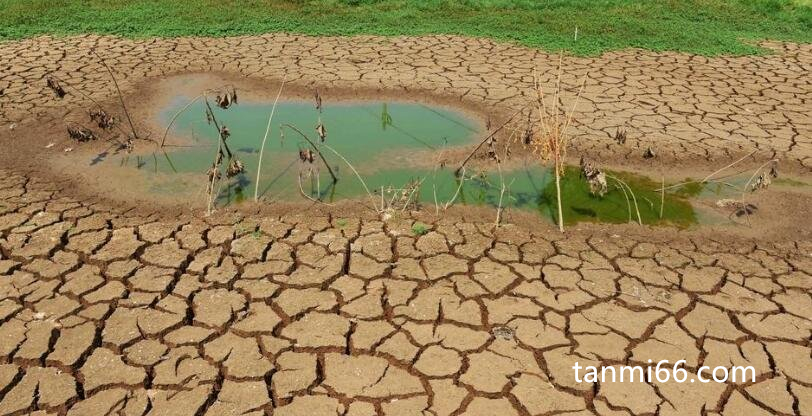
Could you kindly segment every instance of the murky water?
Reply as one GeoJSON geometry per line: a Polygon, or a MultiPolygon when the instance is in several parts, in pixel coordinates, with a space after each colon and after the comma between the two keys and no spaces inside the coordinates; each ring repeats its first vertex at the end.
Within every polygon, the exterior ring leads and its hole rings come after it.
{"type": "MultiPolygon", "coordinates": [[[[482,136],[483,125],[466,114],[442,107],[408,102],[380,102],[372,101],[325,103],[320,114],[309,101],[283,101],[278,104],[265,148],[259,192],[267,200],[304,201],[303,193],[326,202],[366,196],[368,191],[346,163],[324,147],[322,152],[339,180],[333,183],[327,169],[318,160],[312,165],[299,162],[299,150],[312,148],[291,126],[298,128],[319,146],[320,142],[315,127],[321,121],[327,130],[326,144],[344,156],[358,171],[370,192],[388,204],[399,206],[398,192],[418,184],[410,199],[432,204],[436,201],[441,205],[452,199],[461,204],[499,206],[538,211],[544,218],[555,219],[555,190],[550,171],[536,164],[517,167],[501,172],[468,170],[462,183],[450,167],[438,168],[436,160],[440,153],[451,148],[475,144],[482,136]]],[[[203,102],[191,106],[177,118],[169,136],[167,153],[141,159],[141,170],[167,174],[197,174],[204,178],[217,150],[217,130],[206,119],[203,102]]],[[[245,173],[224,181],[218,196],[221,205],[253,198],[259,151],[271,108],[271,103],[242,103],[227,110],[214,108],[217,121],[230,129],[229,147],[246,168],[245,173]]],[[[569,168],[562,182],[565,221],[569,223],[584,221],[622,223],[637,218],[633,203],[618,187],[610,184],[609,192],[603,197],[592,196],[576,168],[569,168]]],[[[623,173],[614,173],[633,188],[643,223],[668,223],[684,227],[697,222],[697,216],[688,199],[696,194],[683,191],[667,193],[660,218],[661,194],[655,191],[660,184],[642,177],[623,173]]],[[[165,126],[190,99],[179,96],[160,112],[159,123],[165,126]]],[[[152,187],[155,192],[174,192],[174,185],[165,181],[152,187]]]]}

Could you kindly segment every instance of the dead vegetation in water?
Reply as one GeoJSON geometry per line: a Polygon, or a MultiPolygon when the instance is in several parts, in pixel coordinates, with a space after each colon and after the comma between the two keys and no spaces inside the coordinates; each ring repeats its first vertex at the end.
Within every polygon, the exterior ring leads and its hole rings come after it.
{"type": "Polygon", "coordinates": [[[728,188],[739,193],[739,198],[725,198],[717,200],[714,205],[718,208],[729,213],[728,219],[733,221],[738,218],[745,218],[747,226],[751,226],[751,217],[760,209],[754,204],[746,200],[749,194],[768,189],[772,183],[772,180],[779,176],[778,167],[780,160],[776,158],[771,158],[754,169],[745,169],[723,174],[749,159],[755,161],[756,150],[720,168],[698,181],[687,181],[668,186],[663,185],[658,191],[663,191],[682,188],[689,185],[698,185],[703,187],[709,184],[717,184],[728,188]],[[750,173],[749,179],[741,186],[737,186],[729,182],[730,178],[750,173]]]}

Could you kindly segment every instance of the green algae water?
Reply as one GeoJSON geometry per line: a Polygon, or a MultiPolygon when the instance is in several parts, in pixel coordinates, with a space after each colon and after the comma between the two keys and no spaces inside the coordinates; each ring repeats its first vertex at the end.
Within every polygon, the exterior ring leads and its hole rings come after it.
{"type": "MultiPolygon", "coordinates": [[[[454,174],[454,167],[438,167],[439,154],[454,148],[469,149],[483,137],[484,126],[467,114],[444,107],[409,102],[349,101],[325,104],[319,113],[309,101],[280,101],[277,106],[264,151],[259,191],[265,201],[305,201],[303,194],[327,203],[368,196],[365,187],[345,162],[322,146],[322,153],[339,180],[335,183],[319,159],[312,165],[299,161],[299,150],[311,149],[311,145],[287,125],[295,126],[321,147],[316,127],[321,122],[328,130],[325,143],[345,157],[356,168],[371,193],[386,200],[400,190],[419,183],[412,195],[414,199],[426,204],[443,203],[453,199],[458,204],[503,207],[535,211],[554,222],[557,214],[554,182],[550,170],[536,164],[518,165],[502,171],[467,169],[462,179],[454,174]]],[[[636,210],[645,224],[665,223],[683,227],[696,223],[697,216],[689,201],[690,195],[683,191],[666,193],[661,218],[659,183],[640,176],[618,172],[609,172],[625,181],[633,189],[637,200],[637,210],[620,187],[610,183],[609,191],[601,197],[591,195],[587,184],[577,168],[569,167],[561,180],[564,220],[570,224],[581,221],[619,223],[638,220],[636,210]]],[[[191,106],[176,119],[167,143],[166,153],[149,157],[138,163],[145,174],[180,175],[199,175],[202,184],[217,149],[217,130],[206,118],[203,102],[191,106]]],[[[260,145],[266,130],[272,104],[244,102],[227,110],[213,108],[218,124],[227,126],[231,134],[227,141],[232,152],[246,167],[245,173],[223,181],[217,196],[220,204],[232,204],[253,198],[260,145]]],[[[176,113],[189,102],[190,97],[178,96],[159,113],[158,124],[167,125],[176,113]]],[[[172,193],[179,189],[177,185],[163,182],[152,187],[155,192],[172,193]]]]}

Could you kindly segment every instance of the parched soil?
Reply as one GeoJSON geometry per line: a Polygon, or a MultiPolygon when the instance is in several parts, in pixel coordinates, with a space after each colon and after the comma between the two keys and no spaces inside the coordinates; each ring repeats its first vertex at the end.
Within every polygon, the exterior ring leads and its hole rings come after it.
{"type": "MultiPolygon", "coordinates": [[[[255,37],[151,39],[137,40],[95,36],[60,38],[42,37],[0,44],[0,91],[0,124],[28,119],[50,108],[63,109],[71,104],[88,103],[74,94],[58,101],[44,86],[44,76],[52,71],[68,83],[100,99],[111,95],[114,90],[108,75],[91,51],[95,50],[116,71],[125,91],[140,80],[185,72],[221,71],[263,79],[287,79],[291,86],[343,89],[379,89],[407,94],[446,97],[485,109],[497,118],[525,105],[533,93],[533,73],[536,69],[544,87],[553,89],[559,57],[527,48],[485,40],[446,36],[414,37],[312,37],[275,34],[255,37]]],[[[570,103],[584,75],[588,76],[574,124],[578,152],[603,161],[643,165],[642,152],[650,145],[659,155],[656,165],[672,162],[720,168],[730,157],[755,151],[783,158],[785,168],[808,173],[812,167],[812,119],[809,112],[812,89],[812,45],[764,43],[776,53],[765,56],[711,58],[681,54],[632,50],[608,53],[596,58],[564,57],[562,82],[569,91],[564,102],[570,103]],[[619,127],[628,130],[628,142],[618,147],[612,138],[619,127]]]]}
{"type": "Polygon", "coordinates": [[[724,415],[807,414],[812,411],[811,320],[812,242],[761,243],[669,233],[640,235],[607,232],[533,233],[509,224],[494,231],[491,224],[437,222],[424,236],[413,235],[410,221],[377,221],[310,216],[256,217],[225,213],[205,219],[149,217],[60,197],[56,186],[3,171],[0,187],[0,415],[43,414],[83,415],[427,415],[651,414],[686,415],[719,412],[724,415]],[[753,365],[758,382],[718,383],[576,383],[572,365],[647,365],[648,360],[687,360],[686,368],[753,365]]]}
{"type": "MultiPolygon", "coordinates": [[[[7,153],[0,168],[0,415],[274,415],[278,416],[463,415],[812,415],[812,243],[808,231],[808,195],[785,207],[784,231],[773,238],[703,230],[682,231],[625,226],[578,226],[561,235],[550,227],[445,219],[424,220],[430,231],[416,236],[409,218],[377,219],[328,212],[292,210],[281,215],[224,210],[210,217],[104,200],[67,194],[72,177],[18,170],[7,153]],[[753,366],[757,382],[698,383],[657,382],[576,383],[572,365],[618,366],[685,359],[689,374],[702,366],[753,366]]],[[[527,100],[535,64],[546,79],[554,77],[557,58],[519,47],[454,37],[388,38],[316,38],[272,35],[245,38],[129,40],[108,37],[40,38],[0,44],[0,122],[28,125],[37,117],[52,120],[87,103],[71,95],[58,102],[44,87],[43,76],[51,71],[100,100],[110,99],[109,77],[88,51],[95,48],[114,67],[126,92],[147,79],[189,71],[222,71],[278,81],[284,75],[296,88],[375,89],[452,98],[502,117],[527,100]]],[[[569,85],[589,70],[590,75],[577,123],[580,151],[618,162],[639,163],[642,150],[651,145],[664,163],[712,171],[735,156],[755,150],[781,157],[795,174],[808,176],[812,161],[809,105],[812,46],[781,44],[773,56],[733,58],[710,58],[632,51],[564,60],[569,85]],[[618,147],[611,138],[619,125],[629,129],[629,143],[618,147]]],[[[3,145],[24,133],[3,127],[3,145]]]]}

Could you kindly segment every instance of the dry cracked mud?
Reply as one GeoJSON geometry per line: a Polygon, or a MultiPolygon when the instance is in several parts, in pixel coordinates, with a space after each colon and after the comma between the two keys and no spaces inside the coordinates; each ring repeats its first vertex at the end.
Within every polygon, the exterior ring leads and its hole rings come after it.
{"type": "MultiPolygon", "coordinates": [[[[430,93],[505,114],[525,105],[533,93],[533,73],[536,69],[545,85],[554,82],[559,56],[532,49],[488,40],[448,36],[404,37],[315,37],[274,34],[259,36],[220,38],[130,39],[102,36],[88,36],[61,38],[41,37],[0,43],[0,125],[20,121],[40,112],[84,101],[73,93],[60,102],[43,85],[49,72],[100,100],[114,91],[108,75],[91,51],[96,51],[116,71],[125,91],[144,79],[180,73],[219,71],[262,79],[287,79],[291,86],[349,89],[359,88],[416,93],[430,93]]],[[[583,154],[637,162],[645,148],[653,146],[661,160],[713,162],[755,150],[784,159],[786,165],[808,174],[812,168],[812,117],[809,110],[812,100],[812,45],[764,42],[774,53],[762,56],[712,58],[674,53],[656,53],[640,50],[616,51],[592,58],[567,57],[563,62],[564,84],[572,91],[588,73],[584,94],[576,110],[574,128],[580,139],[574,144],[583,154]],[[613,137],[619,127],[628,129],[628,143],[616,147],[613,137]]]]}
{"type": "Polygon", "coordinates": [[[408,220],[377,221],[304,216],[254,218],[234,211],[207,218],[166,219],[59,197],[58,186],[5,171],[0,186],[0,415],[356,415],[692,415],[799,415],[812,413],[811,320],[812,242],[769,243],[681,234],[622,236],[606,232],[536,233],[514,226],[439,221],[423,236],[414,236],[408,220]],[[647,360],[687,360],[686,368],[754,366],[757,382],[699,383],[576,383],[572,365],[647,365],[647,360]]]}
{"type": "MultiPolygon", "coordinates": [[[[278,416],[465,415],[812,415],[812,240],[765,241],[735,236],[590,226],[566,233],[443,219],[429,224],[429,233],[415,237],[410,219],[383,221],[308,215],[274,217],[227,211],[208,218],[147,213],[130,206],[75,198],[61,192],[69,178],[38,178],[0,167],[0,415],[274,415],[278,416]],[[683,359],[691,373],[701,366],[754,366],[756,382],[698,383],[575,383],[573,364],[615,366],[683,359]]],[[[534,63],[549,77],[557,59],[538,51],[483,40],[448,37],[392,38],[317,38],[271,35],[244,38],[127,40],[109,37],[40,38],[0,43],[0,123],[18,122],[79,103],[71,96],[57,103],[42,86],[45,73],[57,71],[70,83],[105,98],[109,79],[88,52],[95,48],[121,76],[125,89],[144,79],[185,72],[217,70],[264,78],[287,78],[298,85],[423,90],[505,110],[519,106],[531,83],[534,63]]],[[[626,51],[564,61],[569,74],[591,73],[577,129],[595,140],[581,141],[583,150],[633,155],[650,144],[686,163],[758,149],[795,161],[803,172],[812,167],[809,108],[811,45],[771,44],[777,54],[757,57],[707,58],[676,54],[626,51]],[[629,122],[629,147],[610,146],[616,128],[629,122]]]]}

